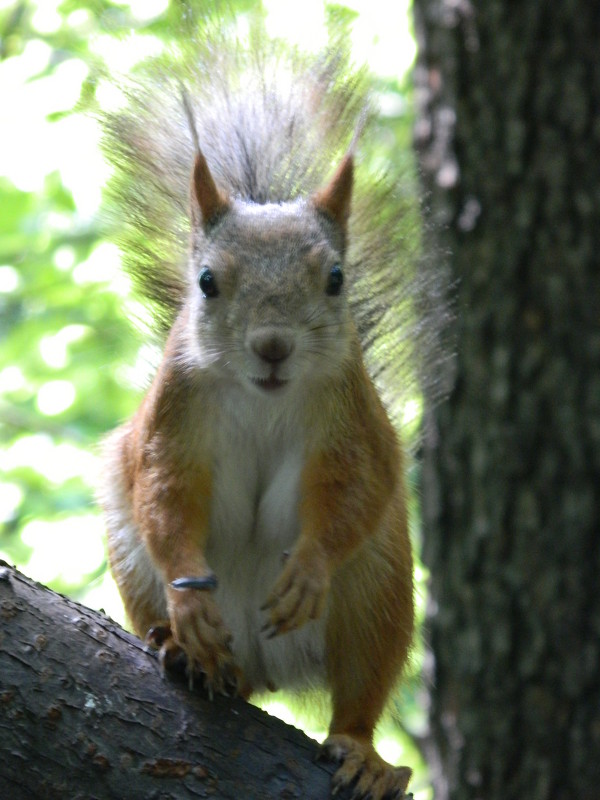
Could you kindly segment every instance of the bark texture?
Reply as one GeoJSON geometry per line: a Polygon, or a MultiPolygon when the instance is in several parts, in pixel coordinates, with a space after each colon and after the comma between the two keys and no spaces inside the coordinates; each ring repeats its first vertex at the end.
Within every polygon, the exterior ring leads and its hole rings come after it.
{"type": "Polygon", "coordinates": [[[190,692],[186,684],[164,678],[155,655],[145,651],[143,644],[109,619],[32,582],[4,564],[0,568],[0,797],[12,800],[68,800],[72,798],[108,798],[132,800],[206,798],[257,800],[325,799],[329,796],[332,765],[315,762],[319,746],[300,732],[239,699],[216,698],[211,702],[198,691],[190,692]]]}
{"type": "Polygon", "coordinates": [[[434,411],[424,470],[425,560],[432,573],[428,628],[433,656],[430,695],[431,749],[436,799],[598,800],[600,790],[600,367],[600,9],[591,1],[502,0],[414,0],[418,44],[416,144],[428,201],[426,215],[439,232],[438,252],[445,252],[457,289],[455,335],[457,356],[449,400],[434,411]]]}

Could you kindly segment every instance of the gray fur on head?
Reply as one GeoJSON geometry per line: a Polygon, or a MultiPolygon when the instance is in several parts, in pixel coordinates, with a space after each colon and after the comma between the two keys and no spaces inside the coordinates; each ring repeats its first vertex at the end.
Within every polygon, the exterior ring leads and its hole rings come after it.
{"type": "Polygon", "coordinates": [[[439,334],[446,319],[446,309],[438,275],[419,258],[418,201],[406,193],[401,176],[370,174],[361,159],[357,132],[368,138],[370,121],[369,78],[365,71],[351,68],[347,52],[339,42],[323,54],[307,56],[269,40],[257,24],[247,44],[238,42],[230,21],[199,26],[178,57],[156,60],[127,85],[128,102],[124,109],[104,117],[105,151],[115,170],[110,195],[126,266],[139,292],[148,300],[162,329],[169,326],[185,298],[187,253],[190,236],[190,180],[198,144],[218,185],[228,196],[262,204],[284,202],[312,194],[327,182],[349,148],[356,150],[356,179],[348,230],[347,274],[350,304],[370,370],[395,414],[423,386],[433,396],[442,354],[439,334]]]}

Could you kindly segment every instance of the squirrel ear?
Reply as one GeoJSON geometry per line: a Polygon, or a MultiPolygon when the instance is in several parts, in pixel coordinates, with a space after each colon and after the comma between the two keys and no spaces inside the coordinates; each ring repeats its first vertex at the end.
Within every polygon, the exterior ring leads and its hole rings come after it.
{"type": "MultiPolygon", "coordinates": [[[[198,148],[194,165],[192,185],[192,205],[197,201],[201,215],[201,221],[205,224],[213,224],[224,213],[230,208],[229,199],[217,188],[203,153],[198,148]]],[[[193,208],[192,213],[194,219],[196,215],[193,208]]]]}
{"type": "Polygon", "coordinates": [[[347,153],[328,184],[313,195],[312,200],[315,207],[330,217],[344,229],[345,229],[350,212],[351,199],[353,183],[353,158],[352,153],[347,153]]]}

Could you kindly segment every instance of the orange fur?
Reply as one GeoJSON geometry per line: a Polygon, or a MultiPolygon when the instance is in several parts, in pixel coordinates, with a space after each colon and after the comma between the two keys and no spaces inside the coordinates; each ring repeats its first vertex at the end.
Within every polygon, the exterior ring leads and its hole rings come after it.
{"type": "Polygon", "coordinates": [[[344,162],[330,185],[316,195],[315,205],[299,211],[248,210],[250,223],[219,206],[220,195],[203,161],[200,208],[210,229],[216,203],[227,235],[219,259],[208,249],[220,294],[210,299],[190,299],[171,331],[162,365],[136,416],[108,441],[104,504],[107,510],[111,565],[133,625],[140,635],[167,616],[173,643],[186,652],[191,669],[202,669],[210,688],[222,691],[234,681],[246,696],[252,683],[264,686],[323,680],[332,693],[333,713],[325,752],[342,761],[334,785],[356,782],[356,789],[378,800],[405,790],[411,771],[389,767],[372,749],[373,730],[407,658],[413,627],[412,563],[407,529],[402,457],[395,433],[363,364],[357,334],[341,300],[326,297],[327,271],[342,260],[352,180],[351,161],[344,162]],[[216,366],[197,341],[201,324],[207,338],[221,325],[230,326],[234,311],[242,319],[240,368],[231,356],[216,366]],[[204,591],[175,591],[169,584],[176,577],[208,575],[211,556],[220,567],[221,601],[204,591]],[[293,306],[302,290],[309,308],[320,302],[322,322],[314,329],[318,344],[303,345],[308,311],[293,306]],[[286,268],[271,279],[260,272],[273,249],[286,268]],[[275,344],[258,353],[246,344],[259,329],[275,344]],[[286,240],[302,234],[307,240],[287,264],[286,240]],[[243,282],[246,272],[251,273],[240,306],[231,289],[243,282]],[[267,635],[256,624],[261,599],[267,635]],[[261,586],[260,569],[273,581],[273,586],[261,586]],[[316,356],[320,347],[328,356],[322,369],[316,356]],[[256,250],[259,261],[253,273],[250,260],[256,250]],[[212,319],[221,307],[229,315],[212,319]],[[247,669],[251,673],[250,684],[241,675],[247,669]],[[308,290],[296,281],[303,274],[308,290]]]}

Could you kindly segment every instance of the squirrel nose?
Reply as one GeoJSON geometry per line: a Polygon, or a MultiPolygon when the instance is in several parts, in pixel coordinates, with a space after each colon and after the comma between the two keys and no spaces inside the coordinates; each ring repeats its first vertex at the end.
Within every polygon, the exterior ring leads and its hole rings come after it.
{"type": "Polygon", "coordinates": [[[263,328],[253,331],[249,336],[249,343],[252,350],[264,361],[270,364],[276,364],[281,362],[288,358],[294,349],[294,343],[292,337],[284,331],[267,328],[263,328]]]}

